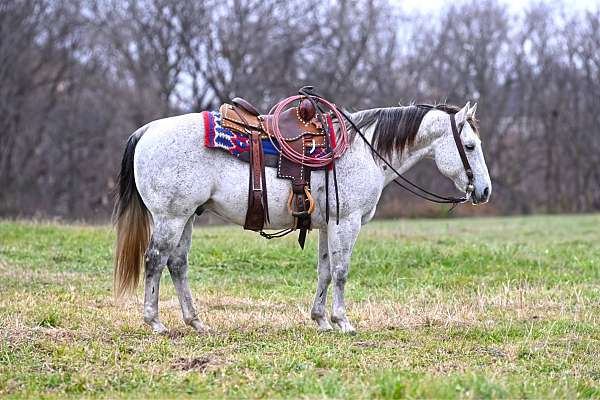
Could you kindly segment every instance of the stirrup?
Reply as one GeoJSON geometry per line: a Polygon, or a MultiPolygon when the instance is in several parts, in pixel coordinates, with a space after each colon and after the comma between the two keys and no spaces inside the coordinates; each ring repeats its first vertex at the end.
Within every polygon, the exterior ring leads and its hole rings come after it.
{"type": "Polygon", "coordinates": [[[293,209],[294,197],[296,195],[293,190],[290,191],[290,195],[288,201],[288,210],[292,216],[297,217],[302,217],[310,215],[314,212],[315,202],[309,190],[308,186],[304,186],[304,193],[307,198],[303,200],[309,202],[308,210],[304,210],[298,211],[293,209]]]}

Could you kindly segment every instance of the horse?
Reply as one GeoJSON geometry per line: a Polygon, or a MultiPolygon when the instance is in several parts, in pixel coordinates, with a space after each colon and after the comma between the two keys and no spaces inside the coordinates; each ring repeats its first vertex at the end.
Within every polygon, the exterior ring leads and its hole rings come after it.
{"type": "MultiPolygon", "coordinates": [[[[188,282],[188,256],[192,240],[192,229],[196,214],[208,210],[233,224],[244,225],[248,195],[249,165],[225,152],[203,146],[205,133],[200,113],[191,113],[153,121],[135,131],[129,138],[125,147],[118,179],[118,191],[115,204],[116,246],[114,274],[114,288],[117,299],[136,289],[143,266],[145,285],[143,318],[155,334],[163,334],[169,331],[160,321],[158,305],[160,277],[165,267],[169,270],[180,304],[184,322],[200,334],[210,329],[199,319],[188,282]]],[[[313,171],[311,185],[316,204],[312,217],[312,228],[318,230],[317,285],[311,315],[319,330],[328,331],[336,328],[345,333],[355,334],[356,330],[347,317],[344,290],[348,278],[351,255],[361,227],[372,219],[383,189],[398,176],[425,158],[433,159],[439,171],[453,183],[474,204],[487,202],[491,196],[492,185],[485,161],[475,116],[477,105],[472,106],[468,103],[462,108],[448,105],[428,106],[417,105],[369,109],[349,114],[350,118],[365,136],[363,141],[354,131],[347,152],[336,161],[339,207],[333,207],[331,218],[325,218],[325,171],[313,171]],[[473,175],[468,178],[457,145],[463,146],[473,175]],[[333,281],[332,313],[327,319],[326,304],[328,288],[333,281]],[[460,128],[458,142],[453,136],[451,117],[460,128]],[[374,151],[387,158],[386,164],[374,156],[374,151]]],[[[283,229],[293,226],[293,219],[286,206],[290,189],[289,182],[277,177],[275,168],[266,168],[266,183],[269,191],[268,206],[270,217],[266,229],[283,229]]],[[[333,182],[329,180],[329,193],[333,193],[333,182]]]]}

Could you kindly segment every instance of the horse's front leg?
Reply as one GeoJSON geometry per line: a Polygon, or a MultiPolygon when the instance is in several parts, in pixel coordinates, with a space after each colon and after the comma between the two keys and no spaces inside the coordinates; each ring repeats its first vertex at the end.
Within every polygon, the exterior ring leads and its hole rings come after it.
{"type": "Polygon", "coordinates": [[[361,215],[357,214],[353,214],[346,218],[340,221],[339,226],[334,222],[329,222],[328,233],[328,240],[329,258],[331,273],[333,280],[333,303],[331,321],[342,330],[340,331],[354,334],[355,330],[349,321],[346,315],[345,300],[344,290],[348,275],[350,261],[353,248],[357,237],[361,227],[361,215]]]}
{"type": "Polygon", "coordinates": [[[311,313],[311,317],[318,325],[320,330],[324,331],[328,331],[333,329],[326,316],[326,303],[328,287],[331,281],[331,273],[328,250],[328,237],[326,228],[319,229],[319,244],[317,272],[318,272],[318,281],[316,293],[311,313]]]}

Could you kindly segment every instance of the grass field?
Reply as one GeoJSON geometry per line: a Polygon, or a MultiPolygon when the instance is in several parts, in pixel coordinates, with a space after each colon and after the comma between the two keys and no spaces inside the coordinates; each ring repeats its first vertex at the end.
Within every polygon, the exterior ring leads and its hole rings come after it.
{"type": "Polygon", "coordinates": [[[600,397],[600,216],[395,221],[375,222],[364,229],[355,250],[347,289],[348,313],[360,334],[318,333],[309,316],[316,281],[315,262],[316,233],[311,234],[307,250],[300,252],[293,238],[269,242],[237,227],[196,228],[190,261],[191,286],[203,318],[216,332],[202,337],[183,325],[171,280],[165,272],[161,290],[161,316],[171,333],[166,337],[152,335],[141,319],[141,287],[136,298],[116,305],[111,295],[111,256],[113,233],[110,228],[0,222],[0,397],[187,397],[397,398],[406,397],[464,398],[511,398],[600,397]]]}

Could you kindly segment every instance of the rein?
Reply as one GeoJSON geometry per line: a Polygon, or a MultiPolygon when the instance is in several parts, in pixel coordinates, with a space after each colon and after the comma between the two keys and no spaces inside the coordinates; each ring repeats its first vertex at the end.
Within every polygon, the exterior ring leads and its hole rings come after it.
{"type": "MultiPolygon", "coordinates": [[[[459,197],[455,197],[439,195],[428,190],[414,183],[405,177],[393,167],[389,161],[379,153],[367,139],[363,133],[343,110],[339,110],[341,114],[344,118],[358,134],[376,156],[399,177],[392,181],[407,191],[416,196],[428,201],[441,204],[459,204],[467,202],[471,194],[474,190],[474,176],[464,149],[460,135],[464,124],[461,124],[460,130],[458,129],[454,114],[449,114],[454,139],[464,168],[468,179],[468,183],[465,189],[465,196],[459,197]]],[[[302,91],[322,100],[322,97],[314,92],[312,87],[303,87],[302,91]]],[[[418,106],[432,109],[436,108],[432,106],[420,105],[418,106]]]]}
{"type": "MultiPolygon", "coordinates": [[[[328,166],[332,166],[336,199],[336,221],[339,225],[339,202],[336,172],[334,161],[342,155],[349,146],[346,125],[341,123],[340,127],[341,133],[337,146],[329,147],[328,152],[325,157],[319,158],[307,156],[303,154],[297,154],[288,146],[279,129],[279,117],[284,108],[292,102],[304,98],[308,98],[316,108],[319,121],[324,126],[330,125],[331,119],[325,124],[323,105],[334,113],[337,119],[342,122],[342,116],[358,134],[376,156],[398,176],[392,181],[405,190],[416,196],[433,203],[457,205],[468,201],[471,194],[474,190],[474,175],[466,154],[460,135],[464,125],[457,126],[454,114],[449,114],[450,122],[454,140],[466,174],[468,179],[468,183],[465,189],[465,195],[461,197],[455,197],[439,195],[428,190],[412,182],[395,169],[389,161],[377,151],[364,134],[352,120],[347,113],[326,100],[320,95],[314,92],[313,87],[306,86],[300,89],[299,96],[292,96],[278,103],[270,112],[275,115],[274,131],[275,138],[279,145],[282,156],[294,162],[310,167],[316,168],[328,166]]],[[[294,231],[293,227],[270,234],[260,230],[260,235],[267,239],[272,239],[282,237],[294,231]]],[[[325,176],[326,182],[326,221],[329,222],[329,195],[328,191],[329,183],[329,170],[326,170],[325,176]]],[[[435,110],[435,106],[423,105],[417,105],[430,110],[435,110]]],[[[269,138],[273,144],[273,139],[269,138]]]]}

